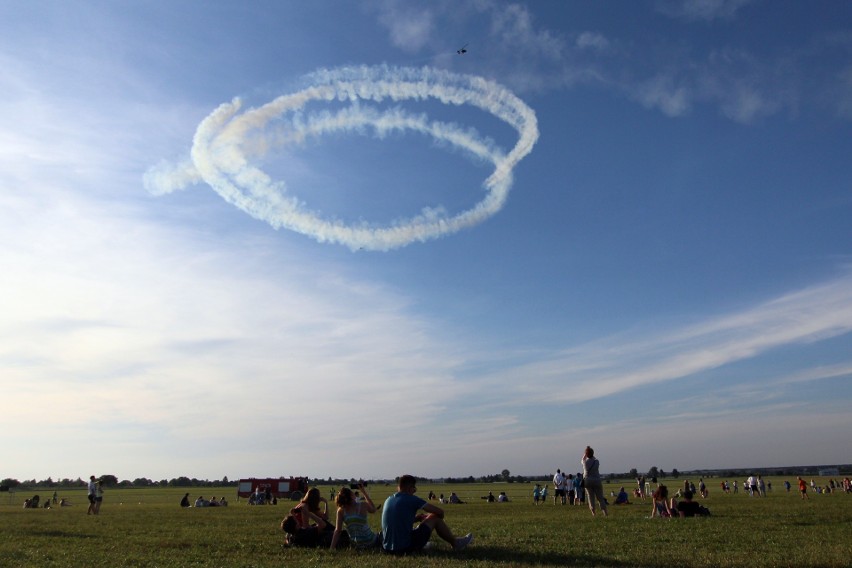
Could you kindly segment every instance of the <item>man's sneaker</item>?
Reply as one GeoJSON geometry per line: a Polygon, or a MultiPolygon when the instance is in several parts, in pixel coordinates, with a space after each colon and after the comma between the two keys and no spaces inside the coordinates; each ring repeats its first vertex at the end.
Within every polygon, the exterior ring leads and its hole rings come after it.
{"type": "Polygon", "coordinates": [[[456,543],[455,550],[460,551],[464,549],[472,543],[473,537],[472,533],[468,533],[466,536],[457,538],[456,543]]]}
{"type": "Polygon", "coordinates": [[[435,543],[431,541],[428,541],[423,547],[422,551],[429,551],[435,548],[435,543]]]}

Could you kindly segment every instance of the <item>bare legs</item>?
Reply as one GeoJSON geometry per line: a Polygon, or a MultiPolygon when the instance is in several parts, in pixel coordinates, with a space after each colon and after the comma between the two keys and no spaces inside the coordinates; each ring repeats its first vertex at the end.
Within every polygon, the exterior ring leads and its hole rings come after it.
{"type": "Polygon", "coordinates": [[[472,535],[468,535],[464,537],[456,537],[443,519],[434,513],[430,513],[422,522],[434,530],[438,535],[442,539],[451,545],[454,550],[460,550],[466,547],[472,539],[472,535]]]}

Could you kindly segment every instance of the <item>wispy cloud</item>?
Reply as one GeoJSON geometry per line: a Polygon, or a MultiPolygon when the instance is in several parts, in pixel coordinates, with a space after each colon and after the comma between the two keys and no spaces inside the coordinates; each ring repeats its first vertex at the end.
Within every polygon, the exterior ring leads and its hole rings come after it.
{"type": "Polygon", "coordinates": [[[586,31],[579,34],[576,41],[577,46],[582,49],[592,49],[600,51],[606,50],[610,44],[609,40],[603,35],[599,33],[586,31]]]}
{"type": "Polygon", "coordinates": [[[829,282],[785,295],[741,312],[708,320],[702,323],[661,333],[626,334],[571,349],[543,360],[513,369],[503,377],[506,387],[521,384],[518,378],[523,377],[528,388],[514,386],[526,400],[561,402],[577,402],[604,397],[645,386],[682,378],[756,356],[785,346],[810,343],[852,332],[852,277],[846,275],[829,282]],[[571,383],[572,389],[559,389],[554,387],[571,383]]]}
{"type": "Polygon", "coordinates": [[[433,30],[433,14],[426,6],[415,6],[411,4],[387,0],[380,3],[379,21],[387,30],[394,46],[408,52],[416,52],[429,44],[433,30]]]}
{"type": "Polygon", "coordinates": [[[729,19],[735,16],[740,9],[754,1],[755,0],[657,0],[656,4],[658,11],[668,16],[693,21],[711,21],[719,19],[729,19]]]}
{"type": "MultiPolygon", "coordinates": [[[[441,414],[442,406],[433,393],[456,396],[460,388],[452,373],[455,349],[441,342],[429,321],[415,316],[404,298],[380,285],[348,276],[336,268],[302,258],[279,243],[243,238],[238,245],[189,230],[169,229],[133,217],[108,215],[98,202],[66,194],[61,207],[29,205],[39,213],[28,217],[20,202],[16,209],[23,217],[11,227],[7,216],[1,235],[14,231],[20,245],[0,251],[0,261],[6,268],[0,284],[4,317],[0,325],[0,361],[6,406],[0,422],[6,428],[26,428],[30,442],[50,436],[53,445],[74,447],[74,437],[96,438],[110,460],[126,452],[125,441],[147,446],[144,455],[158,454],[155,440],[165,436],[199,451],[216,452],[219,444],[238,445],[256,453],[240,467],[263,469],[273,465],[266,448],[287,446],[296,432],[307,432],[318,442],[298,450],[313,455],[319,445],[329,458],[328,471],[352,448],[369,448],[382,443],[374,434],[392,422],[401,435],[412,435],[441,414]],[[263,264],[273,256],[280,271],[263,264]],[[243,246],[252,248],[251,258],[245,258],[243,246]],[[340,424],[358,424],[358,428],[342,428],[340,424]],[[104,424],[122,425],[100,431],[104,424]],[[34,405],[51,411],[33,412],[34,405]],[[413,409],[407,400],[420,401],[413,409]]],[[[63,468],[96,467],[108,472],[109,463],[87,465],[68,455],[63,468]]],[[[119,473],[124,476],[164,467],[139,464],[141,469],[119,473]]]]}
{"type": "MultiPolygon", "coordinates": [[[[647,38],[619,37],[587,29],[551,31],[546,21],[537,20],[525,5],[495,0],[483,0],[460,7],[455,2],[431,4],[429,18],[431,33],[429,42],[415,42],[426,55],[440,45],[454,44],[459,39],[442,37],[442,30],[452,21],[454,31],[460,21],[487,21],[487,34],[477,38],[473,47],[479,74],[496,78],[519,93],[588,87],[610,89],[642,105],[671,117],[686,116],[699,106],[715,107],[722,116],[742,124],[749,124],[785,111],[795,114],[803,102],[823,103],[828,96],[832,99],[828,104],[844,117],[848,115],[848,80],[841,68],[834,76],[811,77],[808,62],[817,43],[820,58],[825,62],[827,54],[843,49],[846,41],[820,42],[820,38],[812,38],[803,45],[792,43],[768,55],[748,52],[738,44],[721,40],[708,51],[691,49],[688,41],[673,46],[660,43],[650,33],[647,38]]],[[[662,0],[655,5],[658,11],[676,20],[668,25],[694,26],[706,22],[724,25],[744,13],[751,0],[662,0]]],[[[390,22],[401,6],[397,2],[386,2],[379,9],[379,21],[390,22]]],[[[451,67],[459,64],[442,52],[434,60],[451,67]]],[[[404,28],[406,19],[402,18],[398,25],[404,28]]]]}

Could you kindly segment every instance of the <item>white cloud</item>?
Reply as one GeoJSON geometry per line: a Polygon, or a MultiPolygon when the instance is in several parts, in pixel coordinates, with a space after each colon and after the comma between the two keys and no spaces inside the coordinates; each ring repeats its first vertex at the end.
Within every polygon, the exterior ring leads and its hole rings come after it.
{"type": "Polygon", "coordinates": [[[491,33],[501,43],[525,54],[534,54],[546,57],[550,60],[558,60],[562,58],[564,53],[564,41],[549,31],[535,25],[532,15],[526,7],[519,4],[492,5],[490,10],[491,22],[491,33]]]}
{"type": "Polygon", "coordinates": [[[784,346],[810,343],[852,332],[852,277],[845,275],[834,280],[782,296],[741,312],[708,320],[703,323],[657,334],[643,333],[632,336],[627,334],[570,349],[551,358],[517,368],[503,375],[504,386],[516,390],[524,401],[576,402],[600,398],[642,387],[686,377],[731,363],[748,359],[784,346]],[[555,385],[572,384],[572,389],[555,389],[555,385]],[[525,378],[524,387],[518,387],[521,377],[525,378]],[[549,393],[543,399],[541,392],[549,393]]]}
{"type": "Polygon", "coordinates": [[[576,44],[581,49],[591,49],[599,51],[606,50],[610,44],[606,37],[599,33],[593,32],[583,32],[577,37],[576,44]]]}
{"type": "Polygon", "coordinates": [[[431,11],[421,6],[415,7],[409,4],[393,1],[384,1],[380,6],[379,22],[387,28],[393,45],[407,52],[416,52],[428,45],[433,29],[433,16],[431,11]]]}
{"type": "Polygon", "coordinates": [[[754,0],[658,0],[657,9],[662,13],[668,16],[693,21],[701,20],[706,21],[711,21],[719,19],[729,19],[735,16],[739,10],[754,0]]]}
{"type": "Polygon", "coordinates": [[[68,458],[63,468],[92,467],[108,472],[128,439],[139,445],[135,451],[147,454],[147,471],[126,471],[121,475],[179,475],[168,463],[172,458],[156,447],[161,436],[213,452],[218,444],[256,449],[256,458],[241,465],[247,468],[274,460],[266,448],[286,446],[296,433],[308,431],[318,441],[303,451],[322,452],[339,460],[355,440],[360,448],[382,444],[384,426],[395,423],[395,433],[409,437],[435,420],[442,410],[435,391],[453,397],[459,388],[452,375],[454,349],[438,340],[430,322],[410,314],[405,300],[384,287],[354,278],[290,252],[280,243],[242,238],[239,245],[188,230],[169,229],[121,214],[113,203],[108,212],[96,201],[54,193],[61,205],[44,207],[36,198],[15,202],[16,221],[5,210],[2,237],[18,244],[0,251],[4,271],[0,286],[4,317],[0,325],[0,362],[6,409],[0,419],[4,429],[26,429],[25,444],[50,437],[57,443],[74,443],[67,436],[97,439],[104,457],[68,458]],[[280,270],[264,264],[273,257],[280,270]],[[120,425],[101,432],[105,424],[120,425]]]}
{"type": "Polygon", "coordinates": [[[659,75],[651,79],[643,82],[635,87],[631,87],[627,89],[633,91],[633,96],[644,106],[648,108],[657,108],[665,114],[674,117],[681,116],[687,113],[691,107],[691,93],[689,89],[676,83],[674,79],[669,76],[659,75]]]}

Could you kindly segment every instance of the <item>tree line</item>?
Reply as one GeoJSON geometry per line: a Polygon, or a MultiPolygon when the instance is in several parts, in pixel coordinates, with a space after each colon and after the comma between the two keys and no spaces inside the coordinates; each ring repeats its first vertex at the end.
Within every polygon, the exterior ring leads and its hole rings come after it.
{"type": "MultiPolygon", "coordinates": [[[[204,480],[182,476],[175,478],[156,481],[146,478],[139,478],[132,480],[119,480],[115,475],[105,474],[97,478],[108,487],[209,487],[236,486],[238,481],[230,481],[226,475],[220,480],[204,480]]],[[[87,481],[80,478],[72,479],[66,478],[55,480],[50,477],[40,481],[34,479],[21,481],[11,478],[0,479],[0,487],[7,491],[22,488],[32,489],[37,488],[83,488],[87,486],[87,481]]]]}
{"type": "MultiPolygon", "coordinates": [[[[607,479],[635,479],[642,475],[649,479],[658,478],[678,478],[683,475],[695,476],[735,478],[754,474],[769,475],[817,475],[819,470],[827,466],[796,466],[764,468],[705,470],[694,470],[682,472],[675,468],[668,472],[654,465],[646,473],[640,473],[636,467],[627,472],[606,474],[607,479]]],[[[154,480],[146,478],[137,478],[133,480],[120,480],[114,475],[106,474],[98,478],[108,487],[212,487],[235,486],[239,483],[225,476],[220,480],[197,479],[184,476],[170,479],[154,480]]],[[[508,469],[503,469],[500,473],[478,476],[434,478],[421,478],[432,483],[464,484],[471,483],[494,483],[498,482],[521,483],[551,479],[553,472],[535,476],[512,475],[508,469]]],[[[66,478],[55,480],[49,477],[43,480],[34,479],[21,481],[12,478],[0,479],[0,490],[7,491],[20,489],[49,488],[85,488],[88,482],[79,477],[75,479],[66,478]]],[[[360,482],[371,484],[391,483],[396,480],[360,480],[353,478],[335,478],[329,477],[325,479],[317,478],[308,478],[309,485],[328,485],[337,486],[360,482]]],[[[843,475],[852,471],[852,464],[837,466],[843,475]]]]}

